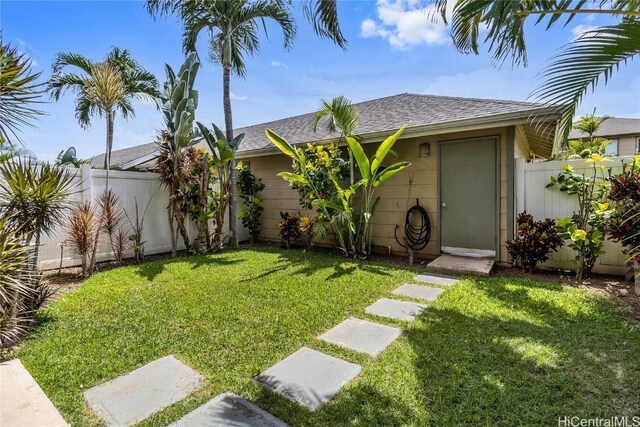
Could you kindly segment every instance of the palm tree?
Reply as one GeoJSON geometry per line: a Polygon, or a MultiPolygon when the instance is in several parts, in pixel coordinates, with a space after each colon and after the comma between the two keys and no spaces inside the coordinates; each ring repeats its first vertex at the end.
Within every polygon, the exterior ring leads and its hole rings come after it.
{"type": "MultiPolygon", "coordinates": [[[[565,26],[578,14],[604,14],[621,18],[619,23],[598,28],[587,32],[564,47],[562,51],[553,57],[549,65],[541,72],[542,80],[532,93],[532,97],[537,101],[558,106],[558,112],[561,117],[555,147],[556,152],[561,149],[571,128],[576,109],[589,88],[594,88],[602,80],[606,84],[619,66],[640,55],[640,0],[602,0],[594,2],[563,0],[508,1],[496,0],[458,0],[454,5],[451,21],[452,40],[457,49],[464,53],[478,54],[480,44],[486,43],[496,63],[500,64],[510,57],[514,65],[527,65],[527,58],[525,38],[525,23],[528,17],[535,17],[535,24],[546,22],[546,30],[562,21],[565,26]]],[[[447,0],[433,0],[443,19],[447,21],[447,0]]]]}
{"type": "MultiPolygon", "coordinates": [[[[147,7],[151,14],[171,12],[179,13],[183,22],[183,47],[186,52],[194,50],[197,38],[204,29],[209,33],[210,58],[223,66],[223,103],[225,119],[225,132],[227,141],[234,140],[230,90],[230,80],[232,72],[241,77],[246,77],[245,55],[254,55],[259,49],[259,30],[261,26],[266,31],[265,20],[270,19],[280,25],[284,35],[284,45],[287,49],[291,44],[296,32],[295,22],[286,2],[279,0],[218,0],[202,2],[197,0],[167,1],[152,0],[147,2],[147,7]]],[[[231,247],[237,247],[236,218],[236,164],[234,155],[231,164],[231,173],[229,183],[229,217],[230,243],[231,247]]]]}
{"type": "Polygon", "coordinates": [[[104,165],[106,172],[106,187],[109,188],[109,173],[113,140],[114,123],[117,112],[125,119],[133,117],[135,113],[132,102],[134,99],[152,101],[157,105],[159,96],[158,83],[154,75],[147,71],[136,61],[131,57],[128,51],[114,48],[102,62],[94,62],[81,55],[73,53],[59,53],[53,63],[53,74],[48,83],[48,89],[53,99],[57,101],[66,90],[72,90],[76,95],[76,117],[81,127],[86,128],[90,126],[91,116],[105,117],[106,125],[106,145],[104,165]],[[75,67],[80,73],[71,72],[67,73],[63,72],[68,67],[75,67]]]}
{"type": "Polygon", "coordinates": [[[10,149],[12,145],[10,135],[18,140],[17,133],[22,126],[33,127],[32,120],[43,113],[31,105],[39,102],[38,99],[43,92],[43,83],[35,83],[41,73],[31,73],[31,60],[9,44],[0,43],[0,103],[1,107],[0,112],[0,148],[10,149]]]}
{"type": "MultiPolygon", "coordinates": [[[[341,132],[340,138],[345,137],[354,137],[355,130],[359,124],[360,116],[352,101],[342,96],[333,99],[330,103],[325,100],[321,100],[321,106],[316,112],[314,118],[314,132],[316,132],[319,124],[323,122],[324,128],[330,133],[335,133],[339,128],[341,132]]],[[[355,184],[353,153],[349,150],[350,174],[350,181],[351,185],[355,184]]]]}

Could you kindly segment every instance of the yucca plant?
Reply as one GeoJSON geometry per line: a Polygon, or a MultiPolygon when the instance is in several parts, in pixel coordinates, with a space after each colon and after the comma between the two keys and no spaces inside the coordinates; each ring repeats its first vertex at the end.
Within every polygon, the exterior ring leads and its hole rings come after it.
{"type": "Polygon", "coordinates": [[[135,215],[132,219],[125,210],[125,215],[133,231],[133,232],[129,237],[134,254],[134,258],[136,262],[142,262],[144,259],[144,246],[146,242],[143,239],[144,221],[144,217],[151,202],[151,198],[147,203],[141,215],[138,206],[137,198],[134,198],[135,210],[135,215]]]}
{"type": "Polygon", "coordinates": [[[74,189],[74,183],[75,171],[67,168],[61,168],[45,163],[39,163],[29,159],[16,158],[0,165],[0,217],[6,221],[8,227],[19,232],[24,238],[27,245],[34,243],[36,248],[32,260],[32,268],[36,269],[38,258],[38,250],[42,234],[50,234],[56,226],[61,224],[65,213],[69,206],[68,197],[74,189]]]}
{"type": "Polygon", "coordinates": [[[89,201],[83,201],[75,204],[71,210],[66,225],[68,237],[66,242],[71,248],[74,253],[80,257],[83,277],[87,277],[90,273],[90,267],[92,254],[97,243],[96,237],[100,226],[99,216],[94,205],[89,201]]]}

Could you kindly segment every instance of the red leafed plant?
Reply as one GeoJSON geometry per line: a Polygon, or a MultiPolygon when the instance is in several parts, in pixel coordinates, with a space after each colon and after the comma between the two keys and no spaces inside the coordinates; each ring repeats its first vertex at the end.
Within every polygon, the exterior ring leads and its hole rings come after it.
{"type": "Polygon", "coordinates": [[[513,240],[507,241],[507,248],[512,258],[525,270],[532,272],[538,263],[548,260],[550,251],[555,251],[564,245],[564,240],[557,234],[555,220],[547,218],[543,220],[537,221],[529,214],[525,211],[517,216],[517,237],[513,240]]]}

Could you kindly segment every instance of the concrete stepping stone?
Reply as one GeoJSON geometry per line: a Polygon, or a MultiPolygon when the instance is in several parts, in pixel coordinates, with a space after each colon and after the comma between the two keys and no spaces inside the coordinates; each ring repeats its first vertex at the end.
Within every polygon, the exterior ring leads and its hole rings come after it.
{"type": "Polygon", "coordinates": [[[419,315],[427,306],[423,304],[401,301],[385,298],[381,298],[365,309],[365,312],[371,314],[394,319],[408,321],[413,321],[416,315],[419,315]]]}
{"type": "Polygon", "coordinates": [[[323,334],[319,338],[327,342],[334,344],[356,351],[375,356],[382,351],[397,338],[399,337],[402,331],[400,329],[364,320],[353,318],[349,318],[323,334]]]}
{"type": "Polygon", "coordinates": [[[392,293],[396,295],[404,296],[429,301],[435,301],[440,294],[444,292],[443,289],[424,286],[412,284],[405,284],[395,289],[392,293]]]}
{"type": "Polygon", "coordinates": [[[14,359],[0,364],[0,426],[23,427],[39,426],[58,427],[64,427],[68,425],[40,387],[34,379],[18,359],[14,359]]]}
{"type": "Polygon", "coordinates": [[[157,412],[181,400],[187,396],[203,382],[204,377],[194,370],[170,355],[154,361],[127,374],[105,383],[94,387],[85,392],[85,397],[92,409],[110,426],[131,426],[147,418],[157,412]]]}
{"type": "Polygon", "coordinates": [[[420,274],[415,277],[414,280],[419,282],[432,284],[444,286],[450,286],[456,284],[458,281],[458,279],[450,277],[434,275],[420,274]]]}
{"type": "Polygon", "coordinates": [[[288,399],[298,403],[312,411],[316,409],[333,398],[340,388],[358,375],[362,366],[319,352],[306,347],[303,347],[254,378],[257,382],[288,399]]]}
{"type": "Polygon", "coordinates": [[[224,393],[207,402],[168,427],[199,427],[203,426],[212,427],[289,427],[286,423],[260,408],[254,404],[239,396],[232,393],[224,393]]]}

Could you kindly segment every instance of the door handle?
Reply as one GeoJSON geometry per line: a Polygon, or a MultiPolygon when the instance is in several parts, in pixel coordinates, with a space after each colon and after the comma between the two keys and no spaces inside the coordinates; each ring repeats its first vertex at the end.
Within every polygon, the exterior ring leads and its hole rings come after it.
{"type": "Polygon", "coordinates": [[[444,201],[441,205],[442,208],[446,208],[447,206],[447,205],[444,201]]]}

